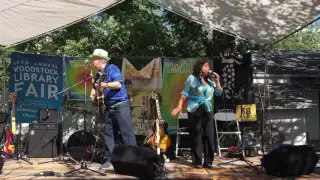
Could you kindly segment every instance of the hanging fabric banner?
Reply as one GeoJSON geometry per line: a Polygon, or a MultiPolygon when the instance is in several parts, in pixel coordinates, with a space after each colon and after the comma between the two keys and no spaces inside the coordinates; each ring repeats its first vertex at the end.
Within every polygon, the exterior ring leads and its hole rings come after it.
{"type": "Polygon", "coordinates": [[[161,106],[161,100],[162,78],[162,67],[161,58],[155,58],[148,64],[139,71],[126,59],[124,57],[122,67],[122,73],[124,81],[130,101],[131,106],[132,114],[133,127],[136,135],[147,135],[150,131],[150,124],[154,121],[157,116],[155,100],[154,102],[150,94],[153,92],[157,93],[160,106],[161,106]]]}
{"type": "MultiPolygon", "coordinates": [[[[58,94],[63,90],[63,58],[58,56],[49,56],[33,54],[11,53],[10,80],[10,93],[16,92],[15,114],[17,122],[26,123],[30,123],[33,121],[38,121],[38,113],[40,108],[51,109],[57,109],[61,112],[62,102],[62,94],[58,94]]],[[[11,103],[8,109],[11,110],[11,103]]]]}
{"type": "MultiPolygon", "coordinates": [[[[164,63],[163,74],[163,88],[162,92],[163,98],[162,109],[163,119],[167,120],[168,126],[168,132],[171,136],[171,134],[175,134],[177,123],[178,117],[171,116],[171,110],[176,107],[181,96],[181,92],[184,86],[184,84],[189,75],[192,74],[192,70],[194,63],[200,58],[188,58],[186,59],[165,59],[164,63]]],[[[185,101],[183,109],[183,115],[182,113],[183,118],[187,118],[186,113],[186,106],[187,102],[185,101]]]]}
{"type": "Polygon", "coordinates": [[[91,90],[93,86],[91,74],[91,71],[93,77],[97,74],[97,69],[89,65],[89,59],[84,57],[65,57],[65,65],[66,79],[66,83],[68,90],[67,96],[69,100],[84,100],[85,98],[85,91],[86,93],[86,100],[90,102],[90,98],[89,98],[91,90]]]}

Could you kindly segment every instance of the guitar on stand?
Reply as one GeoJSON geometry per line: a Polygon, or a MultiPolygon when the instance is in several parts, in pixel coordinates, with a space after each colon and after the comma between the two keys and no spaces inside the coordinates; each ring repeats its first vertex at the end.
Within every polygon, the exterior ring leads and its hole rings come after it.
{"type": "Polygon", "coordinates": [[[157,119],[153,122],[152,128],[153,130],[153,134],[149,137],[149,141],[148,141],[151,145],[152,149],[157,152],[158,155],[162,154],[166,162],[170,161],[169,160],[165,154],[171,146],[171,140],[169,136],[166,133],[168,125],[167,125],[166,121],[162,120],[161,112],[160,111],[160,106],[159,104],[158,95],[152,91],[151,96],[156,102],[157,115],[157,119]]]}
{"type": "Polygon", "coordinates": [[[10,95],[9,102],[10,102],[12,107],[11,110],[11,120],[12,118],[11,125],[11,133],[10,131],[7,127],[5,130],[6,137],[6,141],[4,147],[4,152],[8,155],[12,155],[14,154],[14,150],[15,148],[13,136],[14,135],[11,135],[16,133],[16,125],[15,110],[16,94],[15,92],[10,95]]]}
{"type": "Polygon", "coordinates": [[[16,122],[15,109],[16,109],[15,105],[16,105],[17,94],[18,93],[14,92],[10,94],[9,102],[11,103],[11,131],[7,130],[6,131],[6,141],[5,145],[4,150],[7,154],[12,155],[16,160],[20,160],[20,159],[32,165],[33,163],[30,162],[26,159],[22,157],[20,150],[20,147],[19,149],[21,142],[20,143],[21,133],[21,122],[20,120],[19,127],[19,132],[16,136],[16,122]]]}

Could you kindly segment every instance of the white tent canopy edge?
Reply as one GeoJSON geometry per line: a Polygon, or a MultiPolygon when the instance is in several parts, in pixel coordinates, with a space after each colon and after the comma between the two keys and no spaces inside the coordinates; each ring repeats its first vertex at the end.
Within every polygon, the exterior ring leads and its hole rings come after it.
{"type": "MultiPolygon", "coordinates": [[[[152,2],[173,12],[188,18],[205,26],[231,34],[240,36],[244,38],[252,40],[259,44],[270,44],[295,31],[301,27],[311,22],[320,11],[320,1],[316,0],[244,0],[240,1],[234,0],[149,0],[152,2]]],[[[24,42],[29,40],[68,26],[91,16],[97,13],[123,2],[123,0],[92,0],[88,1],[82,0],[77,1],[61,0],[40,0],[36,1],[32,0],[4,0],[0,2],[0,46],[9,46],[24,42]]]]}
{"type": "Polygon", "coordinates": [[[288,35],[313,21],[320,12],[320,1],[316,0],[240,0],[242,1],[234,0],[150,0],[150,1],[171,11],[188,18],[203,25],[211,28],[217,30],[240,36],[244,38],[252,40],[258,44],[272,44],[278,40],[288,35]]]}
{"type": "Polygon", "coordinates": [[[48,33],[71,25],[96,14],[97,13],[114,6],[124,1],[125,0],[71,0],[29,0],[2,0],[0,3],[0,46],[10,46],[30,40],[48,33]]]}

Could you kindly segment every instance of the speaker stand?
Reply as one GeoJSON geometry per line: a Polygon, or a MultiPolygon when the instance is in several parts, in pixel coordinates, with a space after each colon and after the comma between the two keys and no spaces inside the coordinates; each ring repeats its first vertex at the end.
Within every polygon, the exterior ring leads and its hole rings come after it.
{"type": "Polygon", "coordinates": [[[81,164],[80,168],[72,170],[66,173],[65,174],[65,175],[78,171],[86,171],[88,170],[99,174],[103,176],[106,176],[106,173],[101,172],[88,168],[86,162],[82,159],[80,163],[81,163],[81,164]]]}
{"type": "MultiPolygon", "coordinates": [[[[19,160],[21,160],[31,165],[33,165],[33,163],[29,161],[28,160],[28,159],[22,157],[22,153],[20,151],[21,136],[22,126],[22,121],[20,118],[18,125],[19,123],[19,132],[16,137],[16,140],[18,141],[14,142],[16,148],[16,152],[14,153],[15,155],[13,159],[14,159],[19,163],[20,163],[19,160]]],[[[25,103],[22,101],[19,106],[21,110],[21,107],[22,103],[25,103]]],[[[11,135],[13,135],[11,131],[10,130],[11,135]]]]}

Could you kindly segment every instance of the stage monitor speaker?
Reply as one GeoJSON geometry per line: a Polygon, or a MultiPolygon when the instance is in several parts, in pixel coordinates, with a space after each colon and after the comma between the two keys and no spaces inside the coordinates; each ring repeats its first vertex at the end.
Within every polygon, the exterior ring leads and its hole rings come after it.
{"type": "Polygon", "coordinates": [[[58,118],[59,116],[58,115],[59,113],[57,109],[51,109],[41,108],[43,109],[39,109],[38,120],[38,122],[48,122],[52,123],[50,122],[58,123],[59,118],[58,118]]]}
{"type": "Polygon", "coordinates": [[[261,159],[261,163],[265,170],[267,174],[280,177],[297,177],[303,175],[307,175],[312,173],[319,159],[314,149],[306,145],[298,146],[294,146],[288,145],[286,146],[282,146],[272,151],[261,159]]]}
{"type": "Polygon", "coordinates": [[[145,147],[133,146],[117,145],[114,150],[112,156],[111,161],[113,166],[116,173],[119,174],[137,177],[141,179],[150,180],[155,179],[156,175],[155,170],[156,172],[156,165],[163,164],[164,162],[163,158],[162,158],[154,151],[150,148],[145,147]]]}
{"type": "Polygon", "coordinates": [[[31,158],[52,158],[57,157],[58,154],[60,149],[60,145],[62,138],[62,123],[36,123],[32,124],[29,124],[28,145],[28,157],[31,158]]]}

